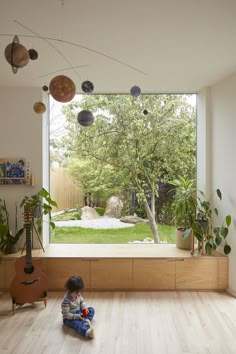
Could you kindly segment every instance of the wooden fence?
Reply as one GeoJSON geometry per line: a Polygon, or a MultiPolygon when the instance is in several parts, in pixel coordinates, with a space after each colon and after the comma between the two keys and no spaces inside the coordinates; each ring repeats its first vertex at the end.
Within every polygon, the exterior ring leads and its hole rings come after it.
{"type": "Polygon", "coordinates": [[[69,208],[70,209],[72,208],[83,207],[84,203],[83,196],[83,191],[78,182],[73,180],[67,173],[63,167],[57,167],[50,170],[50,192],[52,199],[56,201],[58,205],[58,208],[53,208],[53,211],[57,211],[69,208]]]}

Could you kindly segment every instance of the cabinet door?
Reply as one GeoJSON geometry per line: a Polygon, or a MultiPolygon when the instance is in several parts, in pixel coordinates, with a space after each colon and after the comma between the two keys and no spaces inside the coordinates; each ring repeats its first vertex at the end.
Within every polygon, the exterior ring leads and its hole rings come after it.
{"type": "Polygon", "coordinates": [[[118,259],[112,258],[114,259],[103,259],[91,260],[91,289],[108,290],[113,290],[132,289],[132,259],[118,259]]]}
{"type": "Polygon", "coordinates": [[[146,290],[154,290],[175,289],[175,260],[161,259],[133,259],[133,289],[146,290]]]}
{"type": "Polygon", "coordinates": [[[90,288],[90,260],[83,260],[76,258],[53,258],[55,259],[43,258],[43,269],[48,279],[48,286],[49,290],[64,290],[64,286],[66,281],[70,276],[75,275],[79,275],[83,278],[85,286],[85,290],[90,288]]]}
{"type": "Polygon", "coordinates": [[[203,257],[189,258],[176,260],[176,289],[187,289],[185,290],[192,289],[204,289],[209,290],[218,289],[218,258],[213,258],[202,256],[203,257]]]}
{"type": "Polygon", "coordinates": [[[228,276],[229,258],[227,257],[223,257],[225,258],[220,258],[218,259],[219,263],[219,289],[223,290],[228,288],[228,276]]]}

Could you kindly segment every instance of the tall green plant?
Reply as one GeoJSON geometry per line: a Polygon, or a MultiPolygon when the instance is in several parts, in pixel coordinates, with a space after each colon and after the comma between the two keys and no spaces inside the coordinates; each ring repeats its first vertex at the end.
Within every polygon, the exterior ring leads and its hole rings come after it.
{"type": "Polygon", "coordinates": [[[175,218],[174,218],[176,226],[183,229],[184,233],[183,235],[184,239],[188,238],[192,231],[192,227],[195,221],[196,215],[197,202],[196,191],[196,180],[186,178],[182,176],[177,177],[179,178],[169,182],[175,187],[169,192],[175,191],[174,201],[173,204],[175,212],[175,218]]]}
{"type": "Polygon", "coordinates": [[[16,244],[22,235],[24,231],[24,228],[22,228],[18,229],[18,222],[17,207],[16,205],[15,212],[15,227],[14,234],[11,229],[10,231],[9,219],[9,215],[6,204],[5,199],[4,201],[0,200],[0,250],[5,254],[11,253],[11,250],[12,246],[16,244]]]}
{"type": "Polygon", "coordinates": [[[34,217],[34,220],[37,225],[38,233],[41,234],[42,232],[42,228],[43,216],[48,214],[50,219],[49,222],[53,230],[55,228],[55,224],[51,220],[51,214],[52,208],[53,206],[57,207],[57,203],[53,200],[52,200],[50,195],[48,191],[44,188],[42,188],[38,193],[31,196],[25,196],[22,201],[20,205],[22,207],[24,207],[25,211],[28,211],[32,213],[34,217]]]}
{"type": "MultiPolygon", "coordinates": [[[[223,218],[223,222],[220,226],[216,226],[215,219],[218,215],[218,209],[212,206],[211,200],[206,200],[205,195],[201,190],[198,198],[197,219],[193,226],[194,230],[194,234],[197,239],[199,243],[198,251],[211,255],[212,251],[216,250],[218,246],[223,245],[224,254],[226,255],[231,252],[231,247],[227,242],[227,238],[229,231],[229,227],[231,223],[231,215],[227,215],[223,218]]],[[[222,200],[222,195],[220,189],[216,189],[216,193],[219,200],[222,200]]]]}

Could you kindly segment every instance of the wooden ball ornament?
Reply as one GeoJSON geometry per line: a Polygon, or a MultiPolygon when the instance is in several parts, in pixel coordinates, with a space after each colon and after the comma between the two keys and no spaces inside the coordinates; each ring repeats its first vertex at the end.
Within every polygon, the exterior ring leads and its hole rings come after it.
{"type": "Polygon", "coordinates": [[[61,75],[54,77],[51,81],[49,87],[49,91],[52,96],[55,100],[59,102],[64,103],[71,101],[74,97],[76,92],[76,87],[73,81],[68,77],[63,75],[61,75]]]}
{"type": "Polygon", "coordinates": [[[48,86],[46,85],[45,84],[42,88],[43,91],[46,92],[48,91],[48,86]]]}
{"type": "Polygon", "coordinates": [[[94,120],[94,117],[91,111],[85,110],[81,110],[83,111],[80,111],[77,117],[78,123],[83,126],[87,127],[93,124],[94,120]]]}
{"type": "Polygon", "coordinates": [[[29,49],[28,51],[30,59],[32,60],[36,60],[38,57],[38,52],[34,49],[29,49]]]}
{"type": "Polygon", "coordinates": [[[33,106],[33,110],[34,108],[35,113],[39,114],[43,114],[46,110],[46,107],[44,103],[42,102],[36,102],[33,106]]]}
{"type": "Polygon", "coordinates": [[[8,63],[11,65],[13,73],[17,73],[18,68],[22,68],[28,64],[30,58],[29,55],[28,51],[24,46],[19,43],[19,37],[15,36],[12,43],[8,44],[6,48],[5,49],[5,57],[8,63]]]}

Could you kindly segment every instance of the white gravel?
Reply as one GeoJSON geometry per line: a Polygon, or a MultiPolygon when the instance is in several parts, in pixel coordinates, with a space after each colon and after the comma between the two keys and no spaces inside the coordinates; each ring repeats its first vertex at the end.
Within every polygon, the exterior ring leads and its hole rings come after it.
{"type": "Polygon", "coordinates": [[[103,229],[126,228],[135,226],[134,224],[126,223],[120,221],[119,219],[106,217],[101,217],[97,219],[87,220],[78,220],[60,221],[56,221],[55,223],[57,227],[80,227],[84,228],[103,229]]]}

